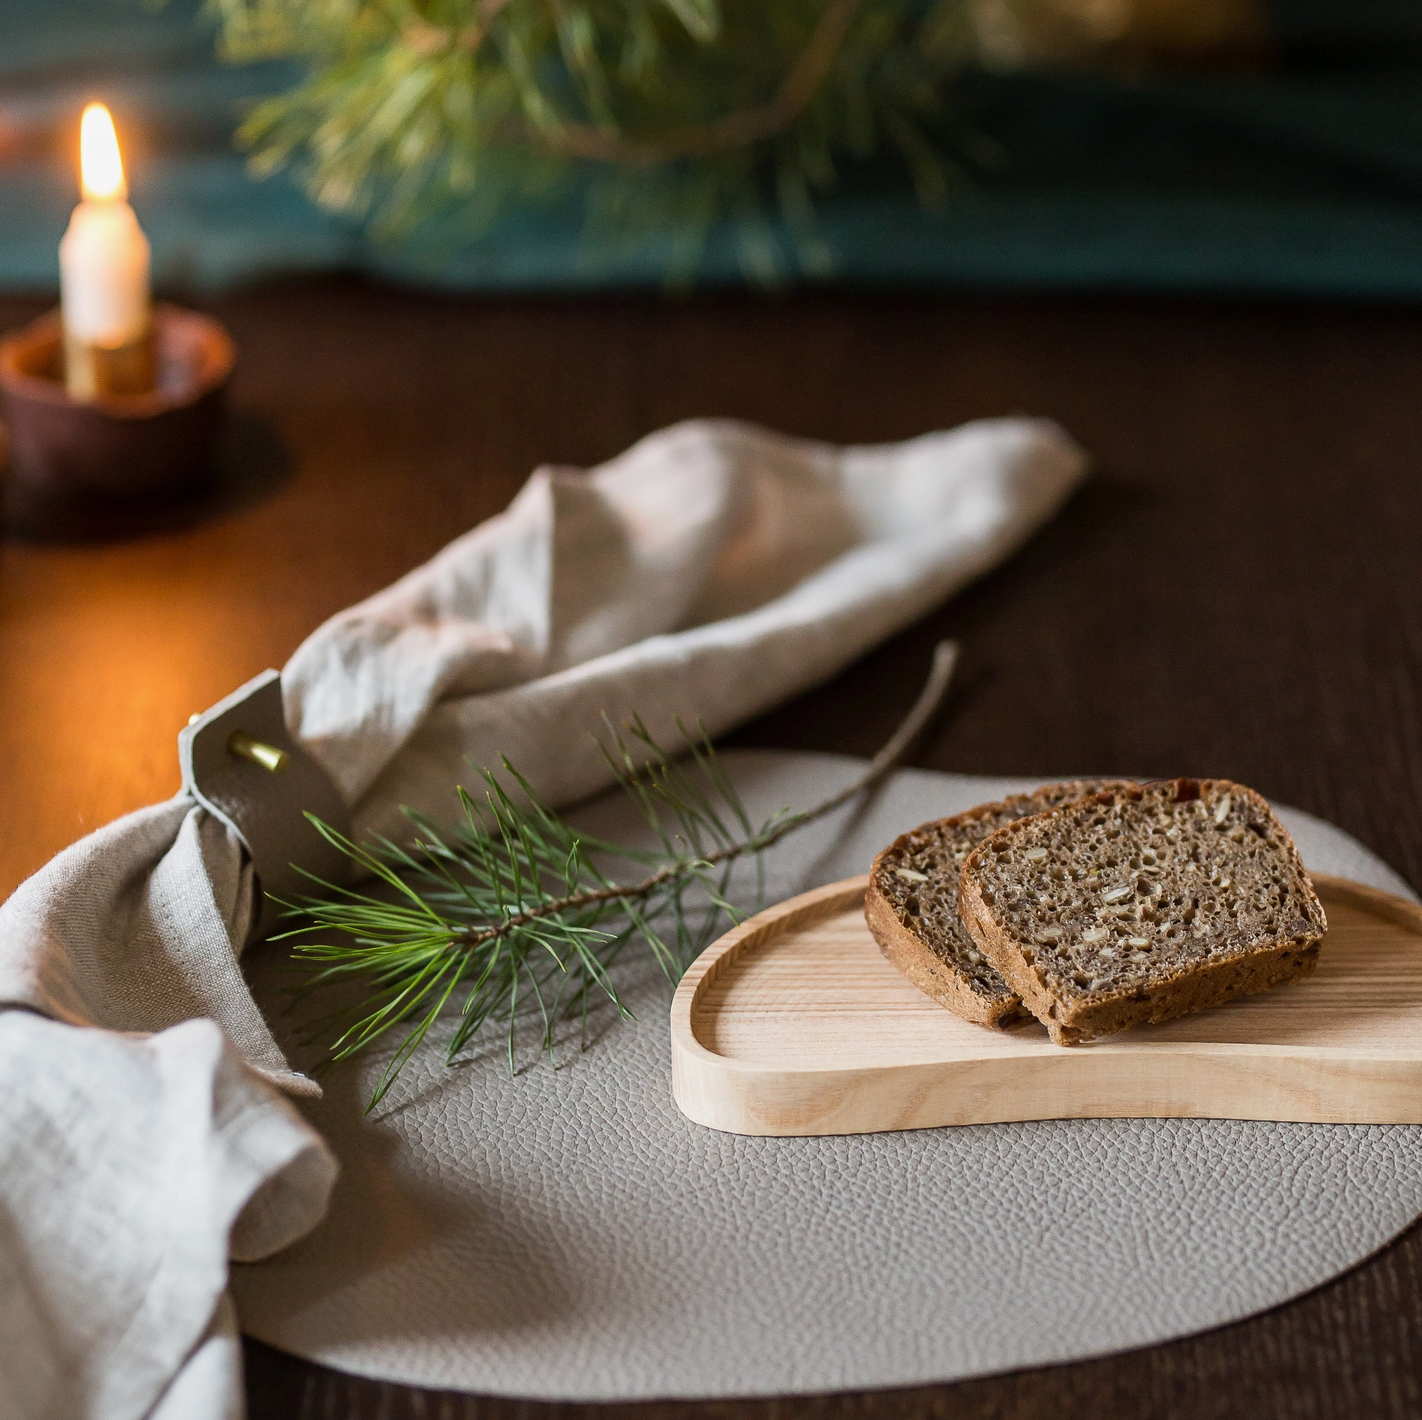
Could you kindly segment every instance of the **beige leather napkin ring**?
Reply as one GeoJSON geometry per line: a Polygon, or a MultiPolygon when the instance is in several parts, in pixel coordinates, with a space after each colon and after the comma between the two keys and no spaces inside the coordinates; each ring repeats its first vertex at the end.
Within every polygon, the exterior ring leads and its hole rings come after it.
{"type": "Polygon", "coordinates": [[[269,935],[281,925],[280,909],[266,897],[289,901],[311,893],[314,885],[306,874],[341,885],[349,878],[349,860],[326,840],[305,817],[310,812],[343,835],[351,834],[351,813],[327,773],[290,735],[284,718],[280,673],[269,669],[197,717],[179,734],[179,753],[184,790],[237,834],[251,857],[258,880],[258,899],[253,917],[253,936],[269,935]]]}

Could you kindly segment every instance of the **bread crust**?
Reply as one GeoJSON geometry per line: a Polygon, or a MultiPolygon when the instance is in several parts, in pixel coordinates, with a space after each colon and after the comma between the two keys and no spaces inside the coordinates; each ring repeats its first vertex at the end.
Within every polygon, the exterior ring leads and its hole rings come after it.
{"type": "Polygon", "coordinates": [[[896,912],[881,891],[872,875],[865,899],[865,916],[871,932],[884,956],[918,989],[965,1020],[992,1028],[1005,1029],[1028,1021],[1033,1018],[1016,995],[991,998],[974,991],[966,979],[955,972],[923,941],[901,922],[896,912]]]}
{"type": "MultiPolygon", "coordinates": [[[[1310,913],[1318,925],[1317,934],[1293,935],[1219,961],[1199,961],[1152,982],[1148,988],[1126,985],[1116,990],[1069,996],[1051,989],[1041,971],[1026,957],[1023,946],[984,899],[979,868],[1001,839],[1025,831],[1027,820],[1018,820],[980,842],[964,863],[958,898],[959,917],[982,952],[1058,1045],[1073,1045],[1140,1024],[1161,1022],[1313,975],[1327,919],[1292,840],[1279,824],[1289,869],[1307,897],[1310,913]]],[[[1155,792],[1172,792],[1182,800],[1221,793],[1239,796],[1278,823],[1267,803],[1254,791],[1231,781],[1178,779],[1145,786],[1155,792]]],[[[1035,817],[1035,825],[1081,808],[1084,800],[1035,817]]],[[[1111,807],[1122,790],[1089,795],[1091,801],[1111,807]]],[[[1146,790],[1134,788],[1123,792],[1139,799],[1146,790]]]]}

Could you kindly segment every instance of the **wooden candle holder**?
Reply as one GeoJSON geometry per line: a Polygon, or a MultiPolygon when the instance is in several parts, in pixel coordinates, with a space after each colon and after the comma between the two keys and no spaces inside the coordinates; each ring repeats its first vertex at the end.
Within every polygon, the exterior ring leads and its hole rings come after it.
{"type": "Polygon", "coordinates": [[[162,303],[153,312],[157,384],[149,393],[102,396],[86,403],[74,400],[65,388],[63,331],[57,310],[0,340],[0,402],[9,428],[10,462],[6,500],[11,523],[31,532],[96,531],[108,512],[193,494],[208,481],[222,418],[225,389],[235,362],[235,348],[224,327],[206,315],[162,303]]]}

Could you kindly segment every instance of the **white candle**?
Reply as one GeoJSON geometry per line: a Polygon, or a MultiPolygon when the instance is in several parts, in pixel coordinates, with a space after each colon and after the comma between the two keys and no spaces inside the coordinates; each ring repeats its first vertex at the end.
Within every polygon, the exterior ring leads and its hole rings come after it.
{"type": "Polygon", "coordinates": [[[121,158],[111,117],[103,104],[90,104],[84,111],[81,126],[82,201],[75,209],[59,250],[61,278],[61,308],[66,348],[69,353],[67,380],[71,394],[83,398],[106,392],[101,374],[96,388],[93,355],[144,345],[150,330],[150,247],[129,204],[121,158]]]}

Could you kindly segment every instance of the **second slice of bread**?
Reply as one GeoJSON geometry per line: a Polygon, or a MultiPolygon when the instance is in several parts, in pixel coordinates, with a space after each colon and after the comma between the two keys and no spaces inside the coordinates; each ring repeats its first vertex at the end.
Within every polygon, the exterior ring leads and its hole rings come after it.
{"type": "Polygon", "coordinates": [[[961,920],[979,948],[1058,1044],[1073,1044],[1142,1023],[1161,1021],[1312,974],[1327,920],[1290,836],[1260,795],[1231,781],[1179,779],[1106,792],[1005,826],[981,842],[964,862],[959,894],[961,920]]]}

